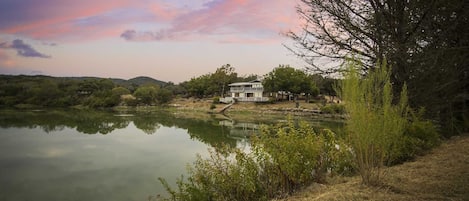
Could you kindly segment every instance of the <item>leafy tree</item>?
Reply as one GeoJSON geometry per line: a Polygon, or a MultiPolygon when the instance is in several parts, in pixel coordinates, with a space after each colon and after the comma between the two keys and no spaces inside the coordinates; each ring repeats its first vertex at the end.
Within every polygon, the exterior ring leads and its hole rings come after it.
{"type": "Polygon", "coordinates": [[[203,75],[192,79],[186,83],[184,83],[184,85],[187,89],[190,95],[198,98],[202,98],[206,95],[208,95],[209,91],[206,90],[210,87],[210,76],[208,73],[207,75],[203,75]]]}
{"type": "Polygon", "coordinates": [[[163,88],[161,88],[156,91],[155,98],[159,104],[164,104],[170,102],[172,98],[172,94],[170,90],[163,88]]]}
{"type": "Polygon", "coordinates": [[[183,83],[187,83],[188,82],[184,82],[182,83],[177,85],[172,82],[168,82],[163,88],[168,90],[174,95],[183,95],[187,94],[187,89],[185,88],[183,83]]]}
{"type": "Polygon", "coordinates": [[[221,67],[216,69],[215,73],[211,74],[210,79],[211,83],[211,87],[215,87],[212,89],[212,93],[220,96],[223,97],[228,88],[228,84],[235,82],[237,79],[237,73],[235,72],[235,68],[230,65],[231,64],[226,64],[221,67]]]}
{"type": "Polygon", "coordinates": [[[130,94],[130,90],[129,90],[126,88],[119,86],[121,87],[116,87],[112,89],[112,94],[116,96],[118,96],[130,94]]]}
{"type": "Polygon", "coordinates": [[[409,92],[409,102],[412,107],[425,106],[428,112],[426,116],[438,121],[449,132],[464,132],[464,120],[467,124],[469,113],[467,107],[469,103],[468,93],[469,89],[469,41],[469,14],[466,10],[469,5],[468,1],[462,0],[422,0],[404,1],[382,0],[359,1],[355,0],[302,0],[296,11],[305,23],[299,33],[291,32],[286,34],[295,41],[297,46],[293,48],[287,47],[310,64],[310,70],[326,73],[339,70],[338,65],[319,65],[326,60],[337,61],[337,64],[343,62],[345,57],[352,54],[363,62],[360,71],[365,74],[375,67],[375,63],[386,59],[392,68],[391,77],[394,92],[399,91],[406,82],[409,92]]]}
{"type": "Polygon", "coordinates": [[[197,77],[195,77],[188,81],[181,83],[180,86],[182,87],[188,92],[189,96],[200,98],[207,96],[224,96],[229,89],[228,85],[235,82],[247,81],[251,81],[257,79],[257,75],[251,75],[243,77],[239,77],[235,70],[236,69],[229,64],[227,64],[216,69],[215,73],[210,73],[197,77]]]}
{"type": "Polygon", "coordinates": [[[290,92],[297,95],[301,93],[313,93],[317,96],[316,87],[314,83],[313,83],[311,78],[303,71],[293,68],[287,65],[287,66],[280,65],[280,66],[276,68],[272,71],[268,73],[265,77],[263,81],[263,85],[266,91],[276,92],[281,91],[290,92]]]}
{"type": "Polygon", "coordinates": [[[141,102],[145,104],[151,105],[152,104],[156,101],[157,92],[158,90],[156,86],[139,86],[134,93],[134,96],[141,102]]]}

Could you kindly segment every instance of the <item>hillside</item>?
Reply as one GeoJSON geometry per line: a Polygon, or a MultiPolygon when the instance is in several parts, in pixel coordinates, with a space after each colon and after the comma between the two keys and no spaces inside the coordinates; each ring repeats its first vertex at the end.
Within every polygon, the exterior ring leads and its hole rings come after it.
{"type": "Polygon", "coordinates": [[[440,146],[436,148],[426,155],[418,158],[414,161],[384,169],[383,185],[378,187],[369,187],[361,185],[359,176],[351,177],[336,177],[331,179],[327,185],[316,184],[282,201],[300,201],[319,200],[323,201],[336,200],[400,200],[408,201],[421,200],[469,200],[469,135],[457,136],[445,142],[440,146]]]}
{"type": "Polygon", "coordinates": [[[24,81],[45,79],[52,80],[75,80],[80,81],[92,79],[109,79],[115,83],[113,84],[124,86],[139,86],[145,84],[154,84],[162,86],[163,85],[167,84],[166,82],[155,79],[150,77],[142,76],[137,77],[133,78],[127,80],[119,78],[106,78],[86,76],[74,77],[58,77],[42,75],[1,75],[0,73],[0,78],[4,80],[17,81],[24,81]]]}

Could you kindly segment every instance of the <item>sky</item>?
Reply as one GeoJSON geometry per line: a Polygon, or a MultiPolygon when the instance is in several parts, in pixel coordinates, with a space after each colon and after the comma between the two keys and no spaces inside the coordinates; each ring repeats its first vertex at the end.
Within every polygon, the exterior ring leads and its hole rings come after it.
{"type": "Polygon", "coordinates": [[[56,76],[91,76],[129,79],[138,76],[147,76],[164,81],[178,83],[205,74],[213,72],[224,64],[231,64],[239,75],[247,75],[251,74],[264,75],[280,64],[290,65],[301,69],[305,64],[282,45],[293,42],[282,33],[299,28],[299,18],[295,10],[298,1],[291,0],[124,0],[0,0],[0,74],[36,74],[56,76]]]}

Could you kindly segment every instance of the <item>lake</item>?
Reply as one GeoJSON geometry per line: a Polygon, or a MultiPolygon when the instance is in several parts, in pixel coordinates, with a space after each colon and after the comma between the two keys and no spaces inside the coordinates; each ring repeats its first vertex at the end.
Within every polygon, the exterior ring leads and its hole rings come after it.
{"type": "MultiPolygon", "coordinates": [[[[158,180],[159,176],[166,179],[173,185],[176,178],[185,173],[187,165],[193,162],[198,154],[206,156],[209,148],[215,148],[222,143],[244,149],[249,148],[249,136],[256,133],[260,124],[272,124],[278,121],[283,121],[285,117],[264,119],[260,118],[250,122],[234,121],[227,117],[207,116],[192,119],[166,111],[136,112],[125,112],[86,110],[62,110],[30,111],[0,110],[0,200],[5,201],[27,200],[42,201],[59,200],[63,201],[100,200],[127,201],[132,200],[145,201],[151,195],[165,194],[165,190],[158,180]]],[[[316,125],[325,125],[324,122],[312,121],[316,125]]],[[[339,124],[328,122],[328,126],[339,124]]]]}

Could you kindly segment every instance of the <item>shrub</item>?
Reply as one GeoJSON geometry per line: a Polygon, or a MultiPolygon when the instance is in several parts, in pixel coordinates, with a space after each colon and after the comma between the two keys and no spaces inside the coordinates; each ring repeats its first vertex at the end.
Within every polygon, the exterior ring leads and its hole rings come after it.
{"type": "Polygon", "coordinates": [[[216,108],[216,105],[212,103],[210,106],[210,110],[212,110],[216,108]]]}
{"type": "Polygon", "coordinates": [[[160,180],[170,194],[171,199],[161,199],[164,200],[237,200],[241,201],[258,200],[267,200],[264,192],[258,181],[260,170],[253,156],[245,153],[238,149],[233,149],[228,146],[222,146],[219,151],[209,150],[210,155],[210,159],[202,159],[199,154],[196,160],[193,164],[193,166],[188,168],[188,172],[190,176],[185,183],[182,176],[177,182],[178,191],[172,190],[164,179],[160,178],[160,180]]]}
{"type": "Polygon", "coordinates": [[[325,114],[344,114],[345,112],[345,106],[341,104],[331,104],[329,105],[328,105],[321,107],[321,112],[325,114]]]}
{"type": "Polygon", "coordinates": [[[215,104],[219,104],[220,102],[220,97],[216,96],[218,97],[214,97],[213,100],[213,102],[211,103],[215,104]]]}
{"type": "Polygon", "coordinates": [[[395,153],[396,153],[394,157],[389,159],[389,164],[394,164],[401,163],[408,160],[412,159],[416,156],[424,154],[427,151],[439,145],[440,143],[440,137],[434,124],[430,121],[423,119],[424,110],[422,109],[416,113],[411,111],[410,121],[407,125],[404,132],[402,140],[398,147],[396,147],[395,153]]]}
{"type": "Polygon", "coordinates": [[[318,135],[314,132],[313,128],[303,121],[296,125],[290,120],[286,123],[278,124],[274,126],[263,126],[261,133],[252,139],[252,152],[248,153],[224,146],[216,151],[211,150],[209,159],[202,159],[199,155],[189,170],[189,176],[186,182],[182,177],[177,182],[177,191],[171,189],[164,179],[159,179],[170,194],[170,199],[163,198],[163,200],[266,200],[292,193],[295,190],[315,182],[323,182],[328,171],[343,173],[354,169],[351,165],[352,153],[350,148],[330,130],[322,130],[318,135]]]}
{"type": "Polygon", "coordinates": [[[407,124],[407,93],[405,84],[402,90],[398,104],[392,104],[393,99],[391,82],[390,81],[390,71],[385,62],[375,68],[364,79],[360,79],[360,75],[357,71],[357,62],[352,61],[348,61],[347,72],[341,86],[341,91],[342,99],[346,102],[345,106],[348,116],[346,125],[346,129],[350,143],[354,151],[356,164],[364,183],[373,185],[379,183],[380,179],[380,171],[386,160],[393,158],[397,155],[396,151],[400,145],[400,141],[402,137],[407,124]]]}

